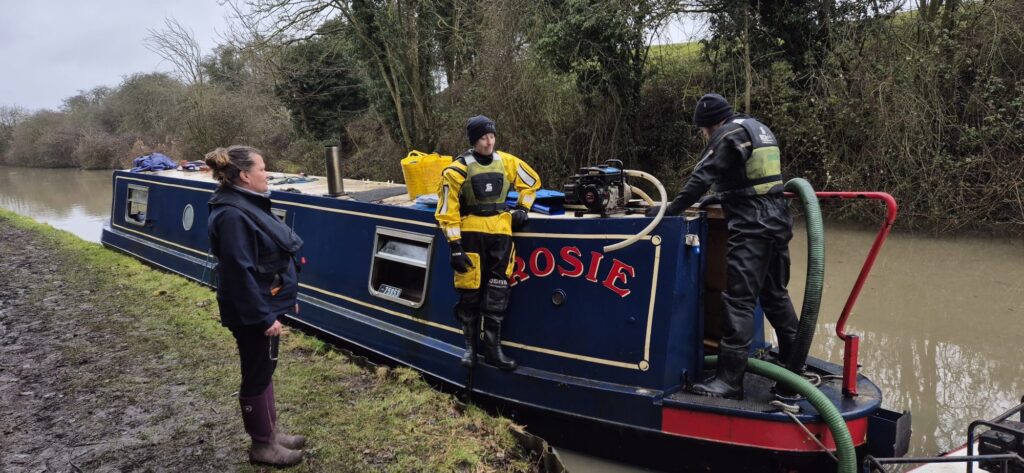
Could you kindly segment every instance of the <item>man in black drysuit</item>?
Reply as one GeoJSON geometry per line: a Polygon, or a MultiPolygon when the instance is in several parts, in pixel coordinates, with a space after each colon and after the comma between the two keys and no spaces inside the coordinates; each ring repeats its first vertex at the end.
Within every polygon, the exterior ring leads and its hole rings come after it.
{"type": "MultiPolygon", "coordinates": [[[[785,365],[794,348],[798,321],[786,288],[790,274],[789,242],[792,236],[792,221],[789,215],[787,199],[783,195],[780,154],[777,141],[768,127],[750,117],[735,113],[725,98],[717,94],[707,94],[698,101],[693,120],[709,141],[684,188],[667,207],[666,215],[678,215],[691,206],[713,185],[717,199],[721,202],[729,231],[727,259],[727,287],[722,296],[725,310],[716,376],[688,387],[689,392],[707,396],[742,399],[744,374],[754,329],[754,311],[758,298],[766,316],[778,335],[781,360],[785,365]]],[[[657,207],[648,210],[648,215],[656,215],[657,207]]]]}

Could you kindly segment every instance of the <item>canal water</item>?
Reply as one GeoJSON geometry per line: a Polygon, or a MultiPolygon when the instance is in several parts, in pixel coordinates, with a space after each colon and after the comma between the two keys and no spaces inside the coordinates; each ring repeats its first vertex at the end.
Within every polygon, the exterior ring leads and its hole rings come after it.
{"type": "MultiPolygon", "coordinates": [[[[1016,404],[1024,393],[1019,346],[1024,338],[1024,241],[970,236],[932,237],[900,233],[898,218],[896,230],[887,242],[849,319],[847,331],[861,336],[861,370],[884,390],[886,407],[913,412],[911,455],[930,455],[957,447],[965,441],[966,427],[973,418],[990,418],[1016,404]]],[[[87,171],[0,167],[0,207],[25,215],[98,243],[102,227],[110,212],[110,171],[87,171]]],[[[878,228],[826,225],[826,285],[812,356],[841,364],[843,346],[834,334],[836,322],[878,228]]],[[[798,309],[802,298],[806,260],[806,241],[799,227],[791,247],[793,258],[791,293],[798,309]]],[[[633,472],[642,470],[564,451],[563,458],[571,471],[633,472]]],[[[880,204],[860,201],[847,205],[878,205],[879,218],[884,214],[880,204]]]]}
{"type": "Polygon", "coordinates": [[[103,222],[109,219],[112,196],[110,187],[112,171],[85,171],[69,169],[47,169],[0,166],[0,208],[7,209],[70,232],[86,240],[99,243],[103,222]]]}

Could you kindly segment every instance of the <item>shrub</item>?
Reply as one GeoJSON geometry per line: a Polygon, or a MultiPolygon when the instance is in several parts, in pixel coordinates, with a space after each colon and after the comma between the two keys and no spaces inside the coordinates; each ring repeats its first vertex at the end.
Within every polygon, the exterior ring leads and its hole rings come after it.
{"type": "Polygon", "coordinates": [[[74,152],[77,145],[77,132],[69,125],[66,114],[45,110],[30,116],[16,126],[12,135],[11,146],[8,152],[7,164],[41,167],[75,167],[74,152]]]}
{"type": "Polygon", "coordinates": [[[107,169],[120,166],[122,162],[133,157],[128,156],[130,149],[130,139],[122,135],[113,134],[98,130],[87,130],[80,136],[74,153],[76,165],[85,169],[107,169]]]}
{"type": "Polygon", "coordinates": [[[149,74],[134,74],[125,79],[117,90],[113,92],[107,101],[107,105],[112,115],[116,117],[117,125],[113,131],[130,135],[147,142],[168,142],[175,131],[176,115],[185,96],[185,87],[178,81],[162,73],[153,73],[149,74]]]}
{"type": "Polygon", "coordinates": [[[261,149],[272,156],[279,154],[288,147],[290,126],[286,110],[270,95],[253,94],[246,90],[230,91],[218,86],[201,85],[190,88],[177,113],[181,118],[177,135],[181,137],[181,148],[183,155],[178,158],[191,160],[200,159],[209,151],[218,147],[234,144],[247,144],[261,149]]]}

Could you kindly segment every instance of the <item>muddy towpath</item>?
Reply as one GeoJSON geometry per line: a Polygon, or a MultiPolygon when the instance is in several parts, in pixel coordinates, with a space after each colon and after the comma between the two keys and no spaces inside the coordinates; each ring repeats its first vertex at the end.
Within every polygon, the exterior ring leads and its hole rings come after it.
{"type": "MultiPolygon", "coordinates": [[[[214,294],[207,288],[147,267],[127,257],[10,213],[0,211],[0,472],[87,471],[260,471],[247,463],[248,440],[241,423],[237,398],[239,375],[233,339],[218,323],[214,294]]],[[[444,471],[499,472],[539,471],[539,458],[521,445],[509,420],[489,416],[475,407],[463,408],[451,397],[431,389],[416,373],[405,369],[363,369],[318,339],[291,331],[282,338],[281,362],[275,377],[280,423],[285,430],[305,434],[309,440],[304,463],[287,471],[444,471]]]]}

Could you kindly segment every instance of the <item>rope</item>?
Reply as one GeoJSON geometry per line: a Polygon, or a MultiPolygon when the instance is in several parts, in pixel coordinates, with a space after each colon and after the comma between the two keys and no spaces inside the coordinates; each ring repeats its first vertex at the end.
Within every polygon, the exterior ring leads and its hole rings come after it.
{"type": "Polygon", "coordinates": [[[813,372],[807,371],[803,371],[796,374],[798,374],[814,386],[817,387],[821,385],[825,380],[830,379],[842,379],[842,375],[821,375],[813,372]]]}
{"type": "Polygon", "coordinates": [[[768,403],[771,405],[780,409],[780,411],[789,417],[804,431],[808,438],[815,442],[821,450],[825,452],[829,457],[838,463],[838,458],[794,415],[794,412],[799,412],[799,406],[787,404],[781,401],[775,400],[768,403]]]}
{"type": "Polygon", "coordinates": [[[802,376],[806,379],[813,385],[816,387],[821,385],[823,378],[822,376],[815,373],[803,372],[802,376]]]}
{"type": "Polygon", "coordinates": [[[214,286],[213,278],[214,274],[210,268],[212,261],[212,246],[207,252],[205,262],[200,278],[200,283],[205,284],[209,284],[210,286],[214,286]],[[206,280],[207,270],[210,270],[211,277],[209,282],[206,280]]]}
{"type": "Polygon", "coordinates": [[[777,408],[782,412],[795,413],[799,413],[800,409],[798,405],[792,404],[787,404],[781,400],[774,400],[769,402],[769,406],[770,405],[777,408]]]}

